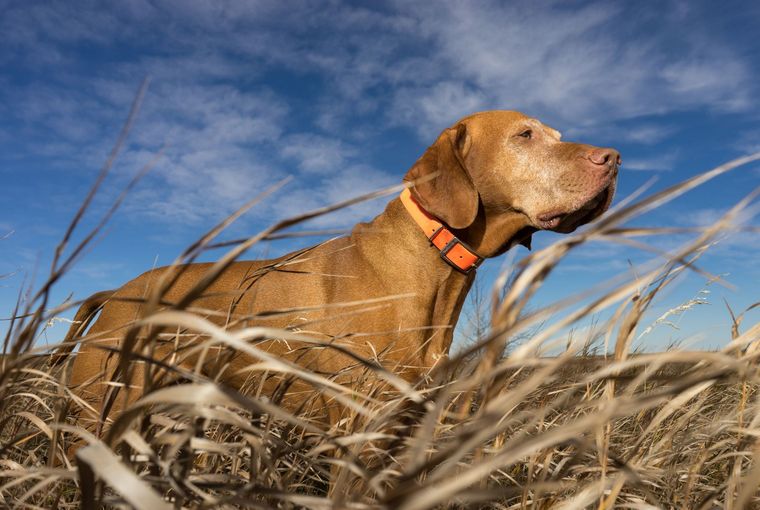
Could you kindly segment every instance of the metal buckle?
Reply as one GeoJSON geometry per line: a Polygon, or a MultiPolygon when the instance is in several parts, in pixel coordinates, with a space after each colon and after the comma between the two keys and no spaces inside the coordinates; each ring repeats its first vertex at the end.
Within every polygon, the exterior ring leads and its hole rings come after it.
{"type": "MultiPolygon", "coordinates": [[[[446,244],[440,251],[441,258],[448,264],[463,274],[469,274],[479,267],[483,260],[480,256],[465,243],[453,236],[453,239],[446,244]],[[454,263],[451,259],[446,256],[449,251],[457,244],[461,245],[471,253],[478,257],[476,261],[467,269],[463,269],[454,263]]],[[[437,235],[437,231],[434,235],[437,235]]]]}
{"type": "MultiPolygon", "coordinates": [[[[460,240],[454,235],[451,240],[440,250],[440,257],[448,264],[463,274],[468,274],[473,271],[478,267],[479,267],[483,260],[470,246],[460,240]],[[457,244],[462,245],[467,250],[478,258],[467,270],[463,269],[458,266],[450,259],[446,255],[457,244]]],[[[446,227],[442,225],[429,237],[430,244],[435,247],[434,241],[436,238],[446,227]]]]}

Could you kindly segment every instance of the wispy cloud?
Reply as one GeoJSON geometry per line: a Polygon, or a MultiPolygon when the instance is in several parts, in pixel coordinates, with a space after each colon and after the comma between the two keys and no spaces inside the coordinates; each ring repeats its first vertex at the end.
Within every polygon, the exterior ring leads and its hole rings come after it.
{"type": "Polygon", "coordinates": [[[626,170],[649,172],[655,172],[668,171],[672,170],[678,158],[678,151],[670,151],[664,153],[651,156],[627,159],[624,161],[623,168],[626,170]]]}
{"type": "MultiPolygon", "coordinates": [[[[563,8],[561,4],[547,3],[538,8],[533,5],[492,3],[479,4],[479,9],[459,2],[442,5],[413,4],[414,13],[420,18],[421,32],[434,41],[437,50],[432,57],[439,61],[437,78],[452,83],[469,84],[472,92],[464,99],[470,102],[473,95],[484,94],[480,102],[486,106],[518,106],[559,123],[603,124],[619,119],[695,107],[740,109],[752,107],[748,101],[753,89],[748,63],[741,53],[705,33],[684,34],[684,40],[677,43],[668,40],[668,30],[662,30],[631,45],[621,33],[622,27],[653,23],[661,25],[678,22],[666,14],[658,19],[650,19],[640,13],[623,11],[619,5],[591,3],[581,7],[563,8]],[[673,52],[662,52],[665,46],[672,46],[673,52]]],[[[429,118],[424,99],[437,96],[436,89],[426,89],[424,84],[415,89],[417,94],[399,94],[396,99],[398,110],[410,112],[409,117],[429,118]]]]}
{"type": "Polygon", "coordinates": [[[295,161],[299,169],[307,173],[328,174],[342,170],[348,158],[356,155],[357,150],[338,139],[325,137],[320,135],[300,133],[288,136],[281,141],[281,153],[284,158],[290,161],[295,161]]]}
{"type": "MultiPolygon", "coordinates": [[[[188,223],[222,215],[278,178],[293,172],[306,183],[300,204],[330,201],[331,190],[358,191],[370,183],[397,182],[405,168],[392,177],[371,167],[358,145],[399,126],[417,133],[421,148],[460,115],[487,108],[520,108],[568,132],[617,131],[624,140],[648,145],[672,134],[672,127],[649,122],[621,131],[621,121],[693,108],[742,111],[757,107],[750,99],[757,90],[756,72],[741,49],[709,30],[699,30],[700,6],[666,3],[656,14],[618,4],[593,2],[569,6],[554,1],[535,4],[438,2],[434,4],[394,2],[381,6],[263,2],[154,1],[130,0],[103,10],[92,4],[49,3],[8,8],[0,24],[9,52],[2,52],[1,63],[46,71],[27,85],[11,87],[2,97],[8,105],[2,113],[15,120],[31,150],[59,159],[59,165],[96,167],[102,160],[142,76],[150,75],[154,80],[121,167],[123,172],[133,171],[165,143],[168,147],[149,184],[130,199],[131,214],[188,223]],[[291,91],[271,85],[280,72],[300,77],[304,90],[291,91]],[[82,50],[95,54],[91,68],[82,66],[74,56],[82,50]],[[674,37],[676,26],[692,27],[674,37]],[[309,185],[320,191],[307,198],[309,185]]],[[[625,158],[626,169],[655,171],[671,169],[677,158],[674,152],[647,158],[625,158]]]]}
{"type": "Polygon", "coordinates": [[[641,144],[651,144],[660,143],[677,131],[673,126],[662,125],[644,124],[625,128],[620,130],[620,136],[622,139],[641,144]]]}
{"type": "Polygon", "coordinates": [[[760,129],[751,129],[739,133],[739,138],[735,144],[736,148],[745,153],[751,153],[760,152],[760,129]]]}
{"type": "MultiPolygon", "coordinates": [[[[335,171],[331,175],[316,182],[300,179],[292,186],[288,186],[274,202],[272,207],[275,217],[291,217],[325,205],[339,202],[350,198],[394,185],[400,180],[397,175],[387,173],[366,165],[359,164],[346,167],[335,171]]],[[[349,227],[358,221],[368,219],[381,211],[386,199],[379,199],[362,203],[312,220],[311,225],[319,227],[349,227]]]]}

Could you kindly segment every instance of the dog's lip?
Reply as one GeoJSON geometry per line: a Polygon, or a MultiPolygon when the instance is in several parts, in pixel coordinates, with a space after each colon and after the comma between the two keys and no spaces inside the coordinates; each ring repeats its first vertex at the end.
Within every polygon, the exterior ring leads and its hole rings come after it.
{"type": "Polygon", "coordinates": [[[556,211],[551,211],[538,216],[538,222],[541,228],[549,230],[558,226],[562,219],[567,213],[556,211]]]}
{"type": "Polygon", "coordinates": [[[537,216],[539,227],[546,230],[556,230],[562,232],[569,232],[581,225],[587,223],[602,214],[609,207],[614,191],[614,180],[604,186],[599,192],[586,202],[579,208],[572,211],[560,210],[554,210],[543,213],[537,216]]]}

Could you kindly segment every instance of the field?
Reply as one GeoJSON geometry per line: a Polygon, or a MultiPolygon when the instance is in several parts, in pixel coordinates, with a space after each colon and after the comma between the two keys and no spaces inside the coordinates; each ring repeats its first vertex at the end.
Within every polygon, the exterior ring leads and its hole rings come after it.
{"type": "MultiPolygon", "coordinates": [[[[164,378],[173,384],[157,388],[113,420],[107,434],[99,440],[72,418],[86,405],[65,386],[71,359],[59,360],[34,344],[47,322],[64,311],[49,304],[49,291],[78,258],[88,241],[64,251],[71,232],[67,233],[48,280],[23,307],[4,315],[16,316],[5,342],[0,381],[0,506],[23,508],[399,508],[656,508],[723,509],[760,508],[760,407],[758,402],[760,323],[748,323],[742,310],[734,311],[734,326],[722,340],[725,347],[715,352],[670,351],[654,354],[632,354],[633,338],[649,325],[641,321],[656,296],[687,271],[701,272],[697,261],[714,239],[734,227],[733,221],[754,199],[751,195],[712,226],[694,230],[685,245],[657,259],[634,279],[627,275],[601,289],[578,289],[576,298],[540,310],[527,307],[531,298],[563,256],[587,241],[604,239],[634,244],[640,236],[669,235],[674,228],[626,229],[625,222],[735,167],[760,158],[757,154],[730,163],[665,190],[617,207],[591,226],[521,260],[495,292],[490,325],[473,344],[441,365],[426,380],[410,385],[365,359],[364,379],[348,386],[256,351],[254,341],[274,333],[258,328],[225,332],[187,310],[162,311],[136,321],[137,326],[152,324],[195,332],[197,343],[236,349],[245,344],[258,359],[257,377],[279,373],[284,387],[298,378],[341,404],[344,418],[331,426],[314,419],[308,407],[295,411],[254,390],[241,394],[215,383],[214,377],[165,365],[164,378]],[[562,331],[606,309],[610,319],[600,326],[603,356],[587,355],[587,338],[569,339],[562,331]],[[503,357],[489,356],[517,337],[522,340],[503,357]],[[71,444],[80,444],[75,461],[66,456],[71,444]],[[549,357],[538,355],[549,350],[560,354],[549,357]]],[[[229,260],[244,250],[305,218],[280,223],[233,248],[229,260]]],[[[189,262],[225,228],[225,221],[182,255],[189,262]]],[[[154,364],[148,342],[134,350],[131,363],[154,364]]],[[[281,336],[298,340],[296,332],[281,332],[281,336]]]]}

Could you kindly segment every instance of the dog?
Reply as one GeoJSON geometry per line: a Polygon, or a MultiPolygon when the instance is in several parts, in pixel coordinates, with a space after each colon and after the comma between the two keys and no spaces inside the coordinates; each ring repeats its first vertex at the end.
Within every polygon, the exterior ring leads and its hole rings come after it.
{"type": "MultiPolygon", "coordinates": [[[[317,348],[274,339],[258,342],[257,347],[295,362],[319,374],[342,374],[350,380],[357,366],[356,356],[375,360],[408,381],[416,381],[448,355],[456,322],[481,260],[499,255],[518,244],[529,247],[532,235],[541,229],[567,233],[603,214],[613,199],[621,159],[617,150],[561,141],[560,133],[537,120],[515,111],[486,111],[466,116],[444,131],[404,175],[407,188],[372,221],[356,225],[349,235],[269,261],[236,261],[225,268],[202,293],[185,304],[218,325],[231,329],[259,325],[295,330],[321,338],[343,349],[317,348]]],[[[206,276],[212,264],[201,263],[150,270],[115,290],[96,294],[83,303],[63,343],[69,349],[78,342],[97,310],[101,313],[92,325],[72,364],[70,386],[96,410],[90,418],[101,423],[108,413],[123,409],[142,394],[145,380],[144,364],[137,364],[128,381],[130,388],[104,408],[102,403],[119,364],[120,349],[132,324],[148,312],[147,298],[161,282],[167,286],[153,309],[168,308],[186,299],[189,291],[206,276]]],[[[175,335],[170,339],[150,344],[153,359],[176,364],[190,371],[198,367],[238,391],[250,380],[251,357],[237,351],[224,356],[189,354],[177,362],[176,353],[185,335],[175,335]]],[[[284,394],[284,401],[299,403],[297,384],[284,394]]]]}

